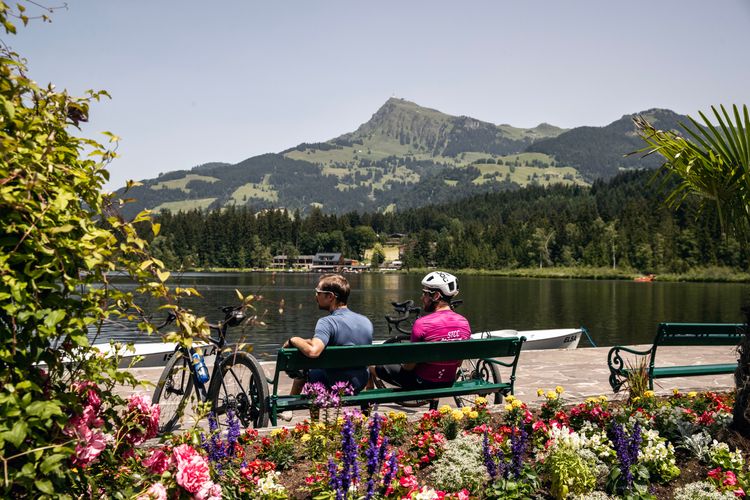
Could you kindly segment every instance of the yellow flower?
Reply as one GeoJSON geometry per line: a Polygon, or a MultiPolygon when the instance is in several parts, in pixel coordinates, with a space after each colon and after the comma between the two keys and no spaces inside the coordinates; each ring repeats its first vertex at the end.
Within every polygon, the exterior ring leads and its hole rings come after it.
{"type": "Polygon", "coordinates": [[[282,429],[275,429],[271,431],[270,436],[273,437],[274,437],[282,433],[282,429]]]}
{"type": "Polygon", "coordinates": [[[467,414],[472,411],[471,407],[470,407],[465,406],[461,408],[461,412],[466,415],[467,414]]]}
{"type": "Polygon", "coordinates": [[[452,413],[453,420],[460,421],[463,419],[463,412],[459,410],[453,410],[452,413]]]}
{"type": "Polygon", "coordinates": [[[474,404],[480,406],[478,405],[483,405],[487,404],[487,400],[485,397],[479,396],[474,400],[474,404]]]}
{"type": "Polygon", "coordinates": [[[673,390],[673,395],[678,395],[679,393],[679,389],[675,388],[673,390]]]}
{"type": "Polygon", "coordinates": [[[505,410],[507,411],[511,411],[513,408],[514,407],[510,404],[506,404],[505,406],[505,410]]]}
{"type": "Polygon", "coordinates": [[[546,395],[546,398],[551,401],[556,400],[557,398],[557,393],[552,391],[548,391],[546,395]]]}
{"type": "Polygon", "coordinates": [[[311,438],[310,434],[308,433],[306,433],[302,435],[300,439],[302,443],[303,442],[306,442],[310,440],[311,438]]]}
{"type": "Polygon", "coordinates": [[[440,413],[444,415],[452,411],[452,408],[448,405],[443,405],[439,410],[440,413]]]}
{"type": "Polygon", "coordinates": [[[319,431],[323,431],[326,429],[326,425],[322,422],[316,422],[314,428],[315,430],[319,431]]]}
{"type": "Polygon", "coordinates": [[[693,391],[689,392],[688,392],[687,396],[690,398],[695,398],[697,396],[697,392],[693,391]]]}
{"type": "Polygon", "coordinates": [[[511,402],[516,399],[513,395],[509,395],[505,397],[506,401],[511,402]]]}
{"type": "Polygon", "coordinates": [[[601,395],[599,399],[603,403],[607,402],[608,400],[607,396],[603,395],[601,395]]]}
{"type": "Polygon", "coordinates": [[[557,387],[556,385],[555,392],[558,394],[562,394],[564,391],[563,387],[558,385],[557,387]]]}
{"type": "Polygon", "coordinates": [[[544,389],[540,388],[538,388],[537,391],[537,396],[538,396],[542,397],[540,396],[544,395],[544,389]]]}
{"type": "Polygon", "coordinates": [[[344,420],[343,416],[339,416],[337,419],[337,424],[338,426],[342,426],[344,422],[344,420]]]}
{"type": "Polygon", "coordinates": [[[655,395],[654,391],[650,390],[648,390],[644,392],[644,397],[649,398],[653,398],[655,395]]]}
{"type": "Polygon", "coordinates": [[[471,419],[475,419],[478,418],[479,414],[477,411],[472,410],[472,411],[469,412],[469,416],[471,419]]]}
{"type": "Polygon", "coordinates": [[[512,408],[519,408],[522,406],[522,402],[520,400],[514,399],[511,403],[512,408]]]}

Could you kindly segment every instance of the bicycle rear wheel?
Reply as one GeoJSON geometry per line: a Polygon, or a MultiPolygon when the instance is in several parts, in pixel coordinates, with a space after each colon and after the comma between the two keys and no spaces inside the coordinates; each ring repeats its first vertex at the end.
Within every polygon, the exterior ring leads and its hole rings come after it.
{"type": "MultiPolygon", "coordinates": [[[[457,372],[457,380],[462,380],[479,379],[494,383],[501,383],[501,372],[495,364],[481,359],[472,359],[463,361],[457,372]]],[[[455,396],[454,398],[455,402],[458,407],[471,406],[474,402],[477,396],[471,395],[455,396]]],[[[502,394],[498,392],[487,396],[488,401],[494,404],[498,404],[502,403],[502,394]]]]}
{"type": "Polygon", "coordinates": [[[189,360],[185,352],[177,350],[167,363],[156,386],[152,400],[152,404],[158,404],[160,409],[159,426],[159,434],[171,432],[177,427],[184,413],[184,410],[193,386],[193,381],[190,369],[189,360]]]}
{"type": "MultiPolygon", "coordinates": [[[[403,401],[396,403],[399,405],[408,408],[417,408],[429,404],[432,400],[416,400],[412,401],[403,401]]],[[[404,333],[393,336],[383,341],[384,344],[410,342],[410,336],[404,333]]],[[[384,388],[385,386],[381,380],[377,380],[375,384],[377,388],[384,388]]]]}
{"type": "Polygon", "coordinates": [[[227,412],[231,410],[245,428],[250,426],[258,428],[267,426],[269,417],[266,405],[269,394],[268,385],[265,373],[259,362],[252,356],[239,352],[233,354],[222,361],[220,371],[212,378],[208,394],[219,425],[227,426],[227,412]]]}

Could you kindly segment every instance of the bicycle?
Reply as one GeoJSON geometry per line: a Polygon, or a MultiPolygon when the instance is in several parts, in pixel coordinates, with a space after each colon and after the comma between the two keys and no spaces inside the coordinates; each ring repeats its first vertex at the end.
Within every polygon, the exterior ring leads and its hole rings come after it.
{"type": "MultiPolygon", "coordinates": [[[[244,306],[228,306],[221,308],[226,317],[217,324],[208,324],[210,329],[218,333],[218,338],[210,337],[205,356],[217,355],[207,382],[202,382],[193,363],[193,356],[197,350],[179,345],[171,356],[162,373],[154,391],[152,403],[160,405],[159,434],[171,432],[178,427],[193,389],[200,403],[211,402],[213,411],[219,424],[225,425],[230,410],[245,427],[265,427],[268,422],[268,414],[264,406],[269,394],[266,375],[257,359],[251,355],[233,348],[228,348],[225,337],[228,328],[240,325],[245,318],[244,306]]],[[[177,317],[172,312],[159,329],[171,324],[177,317]]]]}
{"type": "MultiPolygon", "coordinates": [[[[415,320],[420,317],[421,308],[414,307],[412,299],[404,302],[391,302],[396,315],[386,315],[385,318],[388,325],[389,337],[382,343],[396,343],[410,341],[412,328],[415,320]],[[405,321],[408,325],[408,330],[401,326],[405,321]],[[395,328],[397,334],[391,335],[395,328]]],[[[457,371],[456,380],[481,379],[498,383],[502,382],[500,370],[495,364],[479,359],[463,360],[457,371]]],[[[469,406],[473,404],[474,399],[470,396],[455,396],[454,401],[458,407],[469,406]]],[[[409,401],[398,403],[406,407],[418,407],[430,403],[432,400],[420,400],[418,401],[409,401]]],[[[494,393],[493,404],[500,404],[502,400],[502,394],[494,393]]],[[[450,306],[452,310],[463,304],[462,300],[451,301],[450,306]]]]}

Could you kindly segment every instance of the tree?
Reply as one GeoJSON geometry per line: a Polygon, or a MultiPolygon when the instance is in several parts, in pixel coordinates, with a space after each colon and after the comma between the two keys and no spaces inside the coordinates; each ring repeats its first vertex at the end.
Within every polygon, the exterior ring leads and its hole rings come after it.
{"type": "MultiPolygon", "coordinates": [[[[703,124],[688,116],[693,128],[681,124],[687,138],[673,131],[658,130],[642,117],[635,117],[634,121],[639,134],[648,146],[642,150],[646,155],[656,153],[666,158],[661,170],[666,173],[664,179],[677,179],[677,187],[669,188],[666,201],[673,208],[677,208],[690,197],[698,197],[702,208],[712,207],[716,210],[723,235],[732,232],[747,249],[750,233],[750,117],[747,106],[743,104],[742,111],[734,104],[731,117],[723,105],[719,110],[712,106],[714,123],[703,112],[699,112],[703,124]]],[[[735,427],[746,436],[750,436],[750,334],[747,327],[750,322],[750,306],[742,308],[746,316],[745,339],[740,343],[738,366],[735,375],[737,394],[733,415],[735,427]]]]}
{"type": "Polygon", "coordinates": [[[374,269],[378,269],[385,260],[385,253],[381,244],[380,243],[376,243],[373,248],[373,253],[371,259],[371,267],[374,269]]]}
{"type": "MultiPolygon", "coordinates": [[[[140,310],[134,305],[132,295],[109,284],[109,273],[123,269],[137,282],[137,293],[148,292],[177,313],[177,325],[207,337],[207,323],[178,308],[165,283],[169,276],[162,262],[149,256],[148,242],[138,235],[136,223],[157,236],[160,226],[150,224],[148,213],[141,213],[131,222],[120,218],[110,197],[102,192],[109,175],[105,167],[115,156],[113,151],[95,141],[74,135],[88,118],[89,103],[108,96],[105,92],[90,92],[80,99],[55,90],[53,84],[43,88],[27,77],[24,59],[0,42],[0,252],[0,459],[4,467],[0,495],[5,498],[42,498],[107,496],[83,466],[77,448],[88,447],[81,429],[82,400],[94,393],[106,418],[88,434],[102,437],[123,423],[117,410],[125,401],[111,391],[116,384],[137,383],[133,376],[117,370],[117,361],[91,353],[88,336],[98,334],[103,323],[112,317],[138,319],[140,310]]],[[[15,11],[0,1],[0,23],[8,35],[17,32],[10,19],[21,19],[25,25],[30,19],[23,4],[16,4],[15,11]]],[[[187,337],[176,334],[168,340],[188,342],[187,337]]],[[[144,318],[143,328],[154,331],[144,318]]],[[[119,493],[131,497],[133,490],[119,493]]],[[[115,135],[106,134],[115,143],[115,135]]]]}

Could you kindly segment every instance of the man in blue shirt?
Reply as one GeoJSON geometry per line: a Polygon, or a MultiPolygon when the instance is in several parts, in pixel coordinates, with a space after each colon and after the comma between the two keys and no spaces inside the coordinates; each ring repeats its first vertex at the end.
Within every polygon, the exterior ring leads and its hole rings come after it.
{"type": "MultiPolygon", "coordinates": [[[[351,289],[347,280],[341,275],[332,274],[321,277],[315,290],[318,307],[322,310],[327,310],[330,314],[319,319],[316,325],[314,335],[310,340],[292,336],[282,347],[296,347],[304,356],[317,359],[327,346],[367,345],[372,343],[373,333],[373,326],[370,320],[364,316],[350,310],[347,305],[348,299],[351,289]]],[[[294,378],[291,394],[300,394],[305,382],[321,382],[330,388],[335,382],[348,381],[356,393],[362,390],[368,382],[369,372],[366,366],[341,369],[309,369],[304,377],[294,378]]]]}

